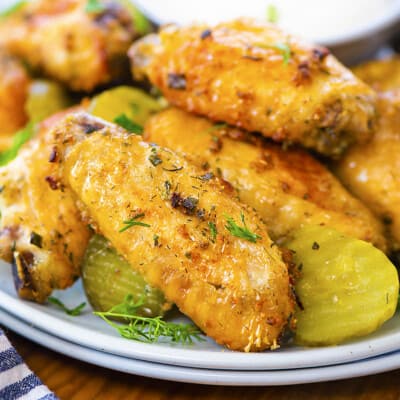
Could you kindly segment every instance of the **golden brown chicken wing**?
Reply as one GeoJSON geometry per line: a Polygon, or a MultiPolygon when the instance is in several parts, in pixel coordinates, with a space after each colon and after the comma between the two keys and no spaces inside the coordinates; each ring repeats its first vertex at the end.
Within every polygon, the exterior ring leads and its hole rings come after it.
{"type": "Polygon", "coordinates": [[[96,8],[89,8],[87,0],[37,0],[29,2],[0,23],[0,45],[4,46],[11,52],[22,59],[35,69],[39,70],[48,76],[64,83],[74,90],[83,91],[90,91],[100,84],[104,84],[115,78],[119,78],[124,72],[127,65],[126,52],[133,39],[137,36],[129,12],[116,1],[111,0],[100,2],[96,8]]]}
{"type": "Polygon", "coordinates": [[[68,188],[63,187],[54,177],[59,161],[59,154],[53,144],[53,137],[48,129],[64,114],[59,114],[44,122],[38,136],[25,145],[16,158],[6,166],[0,168],[0,204],[1,214],[0,237],[0,258],[13,264],[13,271],[16,288],[20,296],[27,299],[44,302],[54,289],[62,289],[71,285],[80,274],[80,265],[90,233],[75,204],[75,199],[68,188]]]}
{"type": "Polygon", "coordinates": [[[387,59],[370,61],[362,64],[353,69],[353,73],[376,90],[381,92],[396,89],[400,89],[400,56],[395,56],[387,59]]]}
{"type": "Polygon", "coordinates": [[[145,139],[184,154],[192,162],[204,168],[203,176],[208,177],[215,174],[232,184],[240,200],[255,208],[265,222],[271,237],[279,243],[288,239],[293,231],[306,224],[325,225],[332,227],[348,235],[368,241],[385,250],[386,246],[382,225],[362,203],[351,196],[326,168],[303,150],[295,149],[285,151],[276,145],[259,140],[256,144],[242,141],[250,136],[234,128],[219,124],[215,125],[206,119],[197,117],[175,108],[171,108],[152,117],[145,126],[145,139]]]}
{"type": "Polygon", "coordinates": [[[200,179],[204,171],[194,167],[171,151],[142,142],[139,137],[86,114],[69,117],[54,130],[60,159],[60,178],[62,183],[73,190],[85,215],[90,216],[94,225],[150,284],[163,290],[168,300],[176,303],[181,311],[186,314],[207,334],[218,342],[236,350],[254,351],[276,347],[278,339],[294,309],[287,268],[278,249],[269,238],[263,222],[250,208],[234,200],[225,184],[217,178],[200,179]]]}
{"type": "Polygon", "coordinates": [[[350,143],[366,141],[371,135],[371,123],[374,118],[375,93],[335,59],[326,49],[306,44],[271,25],[258,23],[252,20],[244,19],[218,25],[213,28],[202,26],[192,26],[185,28],[169,26],[161,30],[160,35],[150,35],[135,43],[129,51],[135,77],[147,76],[172,104],[189,111],[206,116],[216,121],[223,121],[250,131],[259,131],[265,136],[280,142],[297,143],[330,156],[339,156],[350,143]]]}
{"type": "Polygon", "coordinates": [[[379,118],[374,139],[369,144],[353,146],[336,165],[336,172],[344,184],[372,210],[387,225],[387,229],[390,234],[390,245],[393,250],[400,250],[400,128],[400,90],[380,94],[378,106],[379,118]]]}
{"type": "Polygon", "coordinates": [[[12,139],[13,133],[25,125],[27,121],[27,116],[25,110],[25,103],[28,93],[30,80],[25,71],[18,61],[2,50],[0,48],[0,151],[4,150],[10,146],[12,139]]]}

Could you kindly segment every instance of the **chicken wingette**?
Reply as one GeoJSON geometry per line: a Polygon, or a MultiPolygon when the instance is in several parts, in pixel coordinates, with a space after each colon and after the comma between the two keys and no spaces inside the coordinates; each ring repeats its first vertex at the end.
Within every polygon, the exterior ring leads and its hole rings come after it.
{"type": "Polygon", "coordinates": [[[58,178],[63,185],[72,189],[79,201],[83,214],[90,218],[95,229],[106,237],[120,254],[153,286],[162,290],[168,300],[174,303],[208,335],[219,343],[236,350],[255,351],[276,347],[280,337],[292,314],[294,305],[287,267],[278,248],[269,237],[264,223],[251,208],[235,201],[228,185],[216,177],[202,178],[203,171],[193,166],[172,151],[144,142],[140,138],[104,121],[82,113],[67,118],[54,129],[55,141],[60,158],[58,178]]]}
{"type": "Polygon", "coordinates": [[[63,289],[71,285],[80,274],[80,265],[91,232],[82,220],[70,190],[62,186],[55,178],[59,156],[54,146],[50,128],[63,114],[53,117],[42,123],[38,136],[25,145],[16,158],[6,166],[0,168],[0,206],[1,212],[0,235],[0,258],[8,262],[12,262],[15,285],[19,295],[24,298],[43,303],[54,289],[63,289]]]}
{"type": "Polygon", "coordinates": [[[371,242],[385,251],[386,245],[382,225],[362,203],[350,195],[333,175],[319,162],[303,150],[297,149],[282,150],[280,146],[260,140],[253,141],[254,143],[245,142],[250,136],[239,129],[217,124],[175,108],[171,108],[152,117],[145,126],[144,140],[174,149],[177,153],[182,153],[192,162],[204,169],[203,175],[212,174],[219,176],[233,186],[240,200],[255,208],[266,223],[268,231],[272,238],[279,243],[288,239],[293,232],[303,225],[326,225],[350,236],[371,242]]]}
{"type": "Polygon", "coordinates": [[[278,142],[297,143],[329,156],[338,156],[352,143],[366,141],[370,136],[375,113],[375,93],[334,58],[327,49],[306,44],[282,31],[273,25],[259,23],[249,19],[241,19],[232,22],[222,23],[212,28],[200,25],[181,28],[171,25],[162,29],[158,35],[150,35],[134,43],[129,52],[134,76],[139,79],[146,77],[160,90],[169,102],[188,111],[207,116],[214,121],[223,121],[250,131],[257,131],[278,142]]]}
{"type": "Polygon", "coordinates": [[[352,147],[336,165],[336,172],[344,184],[373,211],[386,224],[390,237],[389,242],[393,251],[400,251],[400,131],[400,90],[381,93],[378,105],[379,117],[375,135],[372,141],[367,144],[352,147]]]}
{"type": "Polygon", "coordinates": [[[74,90],[83,91],[90,91],[99,85],[124,75],[128,63],[126,53],[133,39],[138,36],[131,17],[127,9],[119,4],[117,0],[111,0],[97,3],[97,7],[90,7],[88,0],[36,0],[31,2],[27,2],[15,12],[0,21],[0,44],[13,54],[21,58],[33,68],[43,73],[47,76],[62,82],[74,90]]]}
{"type": "Polygon", "coordinates": [[[10,146],[12,142],[13,133],[24,126],[27,121],[27,116],[25,110],[25,103],[28,95],[30,79],[22,66],[16,59],[0,49],[0,151],[4,150],[10,146]]]}

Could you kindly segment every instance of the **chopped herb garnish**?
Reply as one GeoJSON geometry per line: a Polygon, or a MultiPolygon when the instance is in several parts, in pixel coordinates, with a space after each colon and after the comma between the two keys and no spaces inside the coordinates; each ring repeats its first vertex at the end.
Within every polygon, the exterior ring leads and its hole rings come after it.
{"type": "Polygon", "coordinates": [[[161,316],[155,317],[144,317],[137,315],[138,309],[143,306],[144,302],[143,297],[135,303],[132,296],[128,295],[122,303],[112,308],[107,312],[95,312],[94,314],[98,316],[111,326],[117,330],[122,337],[133,340],[149,343],[154,343],[163,338],[171,342],[186,344],[192,344],[195,340],[200,341],[204,340],[200,331],[194,324],[179,324],[164,321],[161,316]],[[127,322],[122,324],[113,322],[111,319],[122,319],[127,322]]]}
{"type": "Polygon", "coordinates": [[[152,152],[148,159],[151,163],[155,167],[162,163],[162,161],[161,159],[156,152],[152,152]]]}
{"type": "Polygon", "coordinates": [[[208,129],[207,128],[207,133],[210,133],[217,130],[224,129],[228,127],[228,124],[224,123],[217,123],[215,124],[208,129]]]}
{"type": "Polygon", "coordinates": [[[208,221],[208,225],[210,229],[210,233],[211,241],[214,243],[216,239],[218,233],[217,229],[216,224],[210,221],[209,223],[208,221]]]}
{"type": "Polygon", "coordinates": [[[267,21],[271,23],[277,23],[279,16],[279,15],[278,11],[275,5],[270,4],[267,8],[267,21]]]}
{"type": "Polygon", "coordinates": [[[291,49],[288,43],[278,43],[270,45],[261,43],[260,45],[260,43],[256,46],[268,49],[273,49],[278,50],[281,54],[283,59],[283,63],[286,65],[288,64],[291,57],[291,49]]]}
{"type": "Polygon", "coordinates": [[[83,302],[76,307],[71,309],[66,307],[60,300],[54,297],[49,297],[47,301],[55,305],[65,312],[67,314],[71,316],[77,316],[81,315],[82,309],[86,306],[86,302],[83,302]]]}
{"type": "Polygon", "coordinates": [[[154,234],[153,237],[154,246],[157,247],[159,246],[159,236],[156,234],[154,234]]]}
{"type": "Polygon", "coordinates": [[[0,13],[0,18],[4,18],[8,17],[13,14],[17,12],[25,6],[28,2],[26,1],[19,1],[13,5],[9,7],[5,10],[0,13]]]}
{"type": "Polygon", "coordinates": [[[146,223],[137,220],[143,218],[145,214],[143,213],[141,213],[136,215],[130,219],[125,221],[123,221],[123,223],[125,226],[120,229],[119,232],[121,233],[134,226],[150,227],[150,225],[146,223]]]}
{"type": "Polygon", "coordinates": [[[37,232],[32,232],[30,238],[30,244],[32,244],[36,246],[37,247],[42,248],[42,236],[36,233],[37,232]]]}
{"type": "Polygon", "coordinates": [[[106,10],[106,6],[103,4],[98,0],[87,0],[86,6],[85,8],[85,12],[90,13],[98,13],[102,12],[106,10]]]}
{"type": "Polygon", "coordinates": [[[144,35],[150,32],[151,32],[152,28],[151,22],[145,17],[143,13],[141,13],[138,8],[130,4],[129,10],[130,9],[133,22],[135,30],[141,35],[144,35]]]}
{"type": "Polygon", "coordinates": [[[247,227],[245,221],[244,215],[241,211],[240,217],[243,224],[243,226],[242,227],[236,224],[236,223],[233,218],[225,214],[225,218],[227,222],[227,226],[226,224],[225,227],[233,236],[241,238],[251,242],[254,243],[259,239],[261,239],[261,236],[257,235],[257,234],[250,231],[247,227]]]}
{"type": "Polygon", "coordinates": [[[133,133],[137,135],[142,135],[143,133],[143,127],[132,120],[125,114],[121,114],[114,119],[114,122],[128,131],[128,132],[133,133]]]}
{"type": "Polygon", "coordinates": [[[9,162],[15,158],[23,144],[27,142],[34,134],[35,131],[34,124],[30,123],[25,127],[14,134],[11,146],[6,150],[0,153],[0,166],[5,165],[9,162]]]}

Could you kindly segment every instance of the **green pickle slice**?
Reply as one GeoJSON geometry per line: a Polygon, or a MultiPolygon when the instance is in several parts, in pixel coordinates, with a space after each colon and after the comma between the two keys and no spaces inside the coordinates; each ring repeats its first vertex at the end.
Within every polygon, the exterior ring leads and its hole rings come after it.
{"type": "Polygon", "coordinates": [[[91,239],[85,254],[82,269],[82,278],[85,292],[88,300],[92,306],[96,311],[108,311],[113,307],[124,302],[126,295],[132,295],[134,302],[143,299],[143,306],[137,311],[137,315],[149,317],[163,316],[171,306],[166,300],[162,292],[146,283],[142,276],[138,273],[115,251],[104,237],[99,235],[94,235],[91,239]]]}
{"type": "Polygon", "coordinates": [[[118,116],[124,115],[137,124],[143,125],[151,115],[161,110],[165,107],[165,102],[161,99],[156,99],[150,96],[141,90],[126,86],[121,86],[105,91],[93,98],[89,106],[88,112],[95,116],[99,117],[113,123],[118,116]]]}
{"type": "Polygon", "coordinates": [[[320,226],[306,226],[294,232],[294,238],[285,246],[294,251],[294,262],[299,266],[300,276],[296,284],[296,292],[299,299],[299,305],[296,312],[297,326],[295,340],[298,344],[315,346],[337,344],[346,340],[370,334],[394,315],[397,306],[399,290],[399,280],[397,270],[383,252],[366,242],[345,236],[335,230],[320,226]]]}

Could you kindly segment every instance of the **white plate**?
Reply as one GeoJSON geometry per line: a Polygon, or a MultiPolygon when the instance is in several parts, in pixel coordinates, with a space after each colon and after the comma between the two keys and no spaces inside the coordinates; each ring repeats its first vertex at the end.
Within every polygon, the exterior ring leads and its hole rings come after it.
{"type": "MultiPolygon", "coordinates": [[[[118,333],[99,318],[93,315],[89,306],[84,311],[80,317],[71,317],[53,306],[46,306],[24,301],[16,297],[9,265],[0,262],[0,308],[52,335],[71,342],[97,350],[129,358],[159,363],[197,368],[235,370],[264,370],[304,368],[346,363],[387,353],[400,349],[400,319],[398,314],[373,335],[353,342],[334,347],[312,348],[288,347],[273,352],[253,353],[249,354],[229,351],[222,348],[209,339],[191,346],[173,345],[167,343],[149,344],[132,341],[119,337],[118,333]]],[[[65,291],[60,291],[54,294],[70,307],[75,306],[86,299],[79,283],[65,291]]],[[[183,317],[177,319],[182,322],[183,317]]]]}
{"type": "Polygon", "coordinates": [[[214,370],[180,367],[136,360],[96,351],[58,338],[29,325],[7,313],[0,310],[0,323],[31,340],[55,351],[80,360],[118,371],[148,377],[189,383],[236,386],[264,386],[302,384],[359,377],[388,371],[400,368],[400,352],[393,353],[378,357],[353,363],[327,367],[273,371],[252,371],[214,370]]]}

